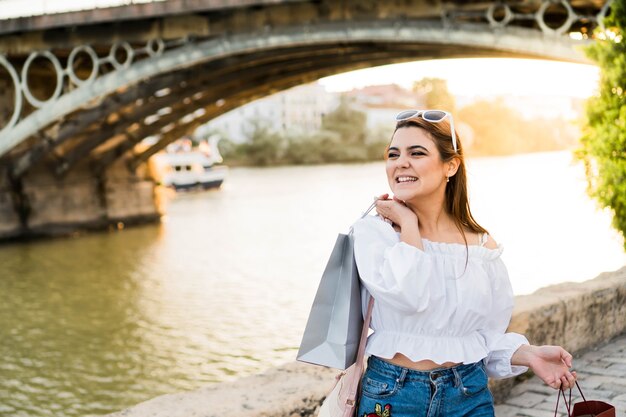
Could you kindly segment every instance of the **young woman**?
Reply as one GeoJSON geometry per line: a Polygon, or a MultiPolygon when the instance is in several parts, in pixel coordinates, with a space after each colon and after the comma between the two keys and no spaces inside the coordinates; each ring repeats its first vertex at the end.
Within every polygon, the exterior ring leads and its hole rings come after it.
{"type": "Polygon", "coordinates": [[[505,332],[511,318],[513,306],[513,294],[506,268],[501,259],[502,248],[472,216],[468,201],[464,155],[449,113],[437,110],[411,111],[398,114],[396,128],[386,154],[386,173],[393,197],[383,193],[376,203],[377,216],[368,216],[354,224],[355,258],[362,281],[364,309],[370,293],[375,300],[371,324],[373,331],[367,342],[368,365],[361,382],[360,402],[357,417],[417,417],[494,416],[493,398],[487,387],[488,378],[508,378],[524,373],[529,368],[547,384],[554,388],[573,386],[577,375],[570,371],[573,357],[560,346],[532,346],[523,335],[505,332]]]}

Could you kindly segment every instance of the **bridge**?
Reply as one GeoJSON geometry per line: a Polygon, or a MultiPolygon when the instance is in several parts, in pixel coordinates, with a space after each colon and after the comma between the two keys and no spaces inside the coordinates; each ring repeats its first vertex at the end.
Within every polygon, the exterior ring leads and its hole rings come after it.
{"type": "Polygon", "coordinates": [[[441,58],[480,57],[520,57],[587,63],[580,46],[593,41],[593,31],[610,12],[610,0],[519,0],[515,1],[407,0],[169,0],[58,14],[27,17],[0,21],[0,221],[0,239],[135,222],[152,221],[159,218],[154,182],[145,162],[165,146],[213,118],[253,100],[304,83],[341,72],[385,64],[441,58]]]}

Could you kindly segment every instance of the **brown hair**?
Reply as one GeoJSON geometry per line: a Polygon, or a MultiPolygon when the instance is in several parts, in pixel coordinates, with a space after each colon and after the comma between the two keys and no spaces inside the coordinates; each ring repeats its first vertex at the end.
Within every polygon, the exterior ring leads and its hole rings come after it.
{"type": "Polygon", "coordinates": [[[456,157],[459,161],[459,166],[456,174],[449,178],[449,182],[446,185],[444,206],[446,211],[453,219],[458,229],[461,232],[467,248],[467,239],[465,233],[465,228],[475,233],[488,233],[486,229],[479,225],[473,216],[470,209],[467,188],[467,178],[463,150],[458,134],[456,134],[457,148],[459,152],[455,152],[452,142],[450,125],[447,119],[437,123],[432,123],[420,118],[414,118],[397,122],[394,134],[398,129],[412,127],[420,128],[426,131],[435,144],[438,150],[442,161],[447,162],[456,157]]]}

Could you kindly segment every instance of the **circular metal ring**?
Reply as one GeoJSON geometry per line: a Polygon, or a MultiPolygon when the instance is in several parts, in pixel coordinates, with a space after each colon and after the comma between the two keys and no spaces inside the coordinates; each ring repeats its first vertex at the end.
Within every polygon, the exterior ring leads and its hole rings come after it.
{"type": "Polygon", "coordinates": [[[543,33],[556,34],[564,34],[578,18],[578,16],[574,11],[567,0],[552,1],[550,0],[544,0],[535,15],[535,19],[543,33]],[[546,10],[553,4],[560,4],[567,10],[567,19],[561,26],[555,29],[551,28],[545,23],[544,19],[546,10]]]}
{"type": "Polygon", "coordinates": [[[131,64],[134,57],[134,51],[128,42],[116,42],[110,49],[109,57],[112,64],[116,69],[128,68],[131,64]],[[120,47],[123,48],[127,55],[125,61],[122,63],[118,62],[115,56],[117,52],[120,47]]]}
{"type": "Polygon", "coordinates": [[[70,79],[75,85],[79,86],[85,83],[91,82],[97,77],[99,68],[98,56],[95,52],[90,46],[86,45],[82,45],[73,49],[70,54],[68,60],[67,67],[66,71],[70,79]],[[74,71],[73,65],[77,55],[82,52],[85,52],[90,58],[92,62],[93,67],[91,72],[88,78],[84,80],[79,78],[74,71]]]}
{"type": "Polygon", "coordinates": [[[502,3],[493,4],[488,8],[486,16],[489,23],[491,27],[503,27],[507,25],[514,17],[512,12],[509,6],[502,3]],[[504,18],[500,21],[496,20],[494,15],[498,7],[503,7],[505,12],[504,18]]]}
{"type": "Polygon", "coordinates": [[[57,58],[49,51],[39,51],[37,52],[32,52],[28,57],[22,69],[22,79],[21,84],[24,95],[29,103],[35,107],[40,108],[46,104],[57,99],[61,94],[63,83],[64,72],[57,58]],[[51,97],[44,101],[37,99],[31,92],[28,86],[28,72],[33,61],[40,56],[45,57],[53,64],[57,77],[57,82],[55,90],[51,97]]]}
{"type": "Polygon", "coordinates": [[[163,40],[159,38],[155,38],[157,39],[151,39],[147,42],[146,46],[146,50],[148,54],[150,57],[159,56],[162,54],[165,48],[165,44],[163,40]]]}
{"type": "Polygon", "coordinates": [[[17,72],[10,62],[8,61],[4,55],[0,55],[0,66],[3,66],[7,71],[12,79],[15,90],[14,104],[14,108],[13,113],[9,121],[0,131],[1,133],[15,125],[21,113],[22,104],[23,100],[22,95],[22,89],[21,91],[19,76],[17,72]]]}

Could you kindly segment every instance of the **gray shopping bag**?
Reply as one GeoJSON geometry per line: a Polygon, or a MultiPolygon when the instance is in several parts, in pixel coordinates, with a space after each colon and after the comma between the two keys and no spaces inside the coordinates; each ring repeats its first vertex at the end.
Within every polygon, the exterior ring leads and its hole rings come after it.
{"type": "MultiPolygon", "coordinates": [[[[363,318],[361,310],[361,300],[360,281],[354,256],[354,242],[352,228],[348,234],[339,234],[321,279],[306,326],[296,360],[309,363],[345,370],[356,362],[357,353],[363,324],[363,318]]],[[[375,206],[376,199],[361,217],[365,217],[375,206]]]]}
{"type": "Polygon", "coordinates": [[[361,333],[363,325],[359,276],[354,258],[352,233],[347,234],[339,234],[321,279],[306,326],[297,357],[299,361],[345,370],[355,362],[361,333]]]}

